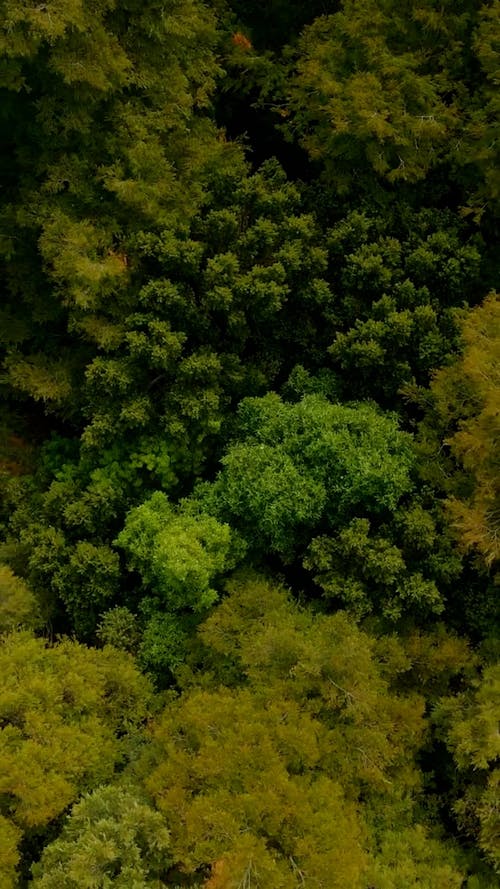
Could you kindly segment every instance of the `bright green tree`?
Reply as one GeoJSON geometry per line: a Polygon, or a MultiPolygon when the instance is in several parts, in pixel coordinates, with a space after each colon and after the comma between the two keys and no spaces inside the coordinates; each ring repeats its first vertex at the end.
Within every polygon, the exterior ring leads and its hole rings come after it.
{"type": "Polygon", "coordinates": [[[146,666],[157,671],[170,667],[182,658],[187,632],[194,620],[198,619],[218,598],[217,582],[244,553],[244,545],[236,539],[228,525],[193,507],[187,500],[183,506],[176,508],[163,493],[157,492],[143,504],[128,513],[124,527],[116,539],[116,544],[125,552],[128,570],[140,573],[143,597],[140,607],[143,617],[143,633],[140,656],[146,666]]]}
{"type": "Polygon", "coordinates": [[[158,492],[142,505],[129,512],[125,526],[115,542],[127,553],[129,568],[139,572],[146,587],[165,601],[168,610],[191,608],[196,611],[206,609],[217,599],[217,593],[211,586],[213,579],[230,565],[231,532],[229,526],[221,524],[210,516],[175,509],[164,494],[158,492]]]}
{"type": "Polygon", "coordinates": [[[308,395],[296,404],[285,403],[273,392],[264,397],[243,400],[238,410],[237,436],[239,440],[230,446],[222,461],[223,468],[213,485],[200,486],[198,495],[208,508],[231,521],[257,550],[277,552],[288,558],[319,524],[336,529],[358,510],[378,516],[395,509],[400,499],[412,486],[410,472],[413,461],[409,436],[399,430],[393,415],[385,415],[369,404],[350,406],[332,404],[322,395],[308,395]]]}

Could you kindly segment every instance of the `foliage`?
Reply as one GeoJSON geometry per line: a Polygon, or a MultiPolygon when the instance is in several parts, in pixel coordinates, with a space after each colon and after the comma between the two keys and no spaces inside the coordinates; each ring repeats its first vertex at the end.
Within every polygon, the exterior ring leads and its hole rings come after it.
{"type": "Polygon", "coordinates": [[[500,741],[498,731],[498,711],[500,703],[500,664],[485,666],[482,676],[472,684],[470,690],[452,698],[442,698],[436,710],[436,719],[453,754],[458,773],[455,791],[459,796],[454,805],[454,811],[461,829],[477,837],[479,846],[492,861],[496,869],[500,869],[500,820],[498,808],[498,796],[500,773],[496,765],[500,751],[500,741]]]}
{"type": "Polygon", "coordinates": [[[228,567],[231,538],[229,526],[221,524],[208,515],[197,515],[175,510],[164,494],[157,492],[146,503],[129,512],[125,526],[115,542],[127,553],[129,567],[139,572],[146,587],[164,601],[167,609],[173,611],[187,606],[196,611],[205,609],[213,603],[217,595],[210,585],[214,577],[228,567]]]}
{"type": "MultiPolygon", "coordinates": [[[[126,552],[128,569],[140,573],[144,592],[148,593],[141,602],[141,609],[145,622],[140,650],[141,661],[149,668],[159,672],[174,665],[183,654],[191,613],[202,614],[218,599],[218,591],[214,585],[219,577],[234,565],[236,558],[243,553],[228,525],[219,522],[210,515],[189,509],[189,502],[183,507],[175,508],[163,493],[157,492],[143,504],[129,512],[124,526],[115,543],[126,552]]],[[[111,638],[116,634],[116,615],[115,611],[115,629],[111,638]]]]}
{"type": "Polygon", "coordinates": [[[59,838],[45,848],[41,861],[33,867],[33,887],[61,889],[96,889],[113,886],[129,889],[133,886],[142,889],[165,886],[162,877],[168,868],[170,839],[161,816],[131,792],[118,786],[107,786],[87,794],[73,807],[59,838]]]}
{"type": "Polygon", "coordinates": [[[44,828],[84,791],[110,779],[116,767],[123,763],[133,737],[148,712],[149,687],[147,682],[139,673],[131,659],[110,648],[96,651],[67,640],[50,647],[25,631],[4,636],[0,649],[1,674],[3,678],[0,698],[1,732],[1,815],[13,827],[6,827],[6,850],[18,829],[44,828]]]}
{"type": "Polygon", "coordinates": [[[288,0],[143,0],[0,0],[0,267],[0,672],[0,884],[69,886],[348,887],[363,889],[490,889],[498,884],[498,452],[498,285],[500,1],[288,0]]]}
{"type": "Polygon", "coordinates": [[[298,139],[315,161],[319,161],[325,176],[340,193],[360,189],[380,194],[382,183],[399,189],[432,177],[434,171],[464,188],[464,202],[469,200],[469,211],[479,220],[488,204],[498,213],[497,84],[498,3],[446,2],[438,8],[431,0],[423,0],[416,7],[389,2],[343,0],[326,11],[305,28],[296,45],[283,54],[289,74],[282,87],[278,108],[287,119],[285,126],[290,138],[298,139]],[[475,191],[472,201],[466,190],[472,186],[475,191]]]}
{"type": "Polygon", "coordinates": [[[411,489],[410,470],[413,462],[409,437],[399,430],[394,416],[383,414],[370,404],[349,406],[329,403],[322,395],[307,395],[297,404],[284,403],[276,394],[270,393],[262,398],[245,399],[238,408],[237,433],[239,441],[232,444],[222,460],[223,469],[212,486],[201,487],[199,497],[223,516],[228,516],[232,524],[258,549],[265,548],[288,557],[322,520],[328,527],[337,528],[359,509],[376,516],[395,509],[402,496],[411,489]]]}
{"type": "Polygon", "coordinates": [[[323,348],[316,338],[317,321],[329,313],[330,292],[321,275],[326,266],[326,251],[319,246],[314,220],[301,212],[298,190],[287,183],[277,163],[271,163],[251,177],[240,162],[229,171],[223,164],[206,184],[213,190],[191,226],[136,232],[127,247],[138,285],[123,293],[118,306],[107,298],[97,312],[94,307],[67,322],[78,348],[87,343],[79,381],[71,397],[83,406],[77,423],[82,434],[81,443],[59,437],[44,447],[35,484],[36,497],[30,489],[11,515],[12,545],[21,547],[20,559],[31,584],[64,606],[67,617],[78,634],[89,638],[102,611],[117,603],[120,592],[118,562],[109,545],[121,528],[127,512],[158,488],[175,494],[200,473],[211,458],[232,403],[242,395],[263,391],[268,381],[289,370],[289,340],[296,342],[298,356],[314,347],[319,360],[323,348]],[[297,324],[307,306],[311,324],[297,324]]]}
{"type": "Polygon", "coordinates": [[[0,875],[4,889],[10,889],[16,885],[16,868],[20,858],[18,847],[22,834],[21,832],[12,822],[2,815],[0,815],[0,875]]]}
{"type": "MultiPolygon", "coordinates": [[[[214,861],[208,887],[236,886],[249,877],[256,886],[296,887],[309,880],[325,886],[367,886],[368,872],[375,873],[374,886],[396,885],[402,868],[384,848],[379,859],[373,824],[365,820],[371,798],[403,818],[409,817],[407,793],[418,793],[418,781],[411,758],[424,729],[422,700],[414,694],[394,695],[373,652],[371,640],[342,614],[315,617],[291,604],[285,592],[256,577],[231,584],[230,594],[203,626],[200,634],[207,649],[195,673],[184,672],[185,692],[168,706],[154,728],[152,746],[142,766],[145,782],[171,829],[173,855],[187,874],[199,872],[206,863],[214,861]],[[361,795],[366,803],[364,811],[358,804],[361,795]]],[[[429,874],[437,862],[442,885],[461,886],[461,877],[451,850],[436,841],[429,843],[425,826],[408,831],[405,849],[411,860],[415,884],[430,886],[429,874]]]]}
{"type": "Polygon", "coordinates": [[[291,91],[291,107],[295,113],[293,121],[311,155],[324,161],[330,175],[336,176],[340,188],[345,188],[353,174],[364,173],[367,165],[378,175],[386,177],[390,182],[413,181],[423,178],[431,167],[439,161],[458,124],[457,108],[452,85],[443,78],[438,51],[439,43],[446,39],[452,44],[462,37],[467,20],[456,14],[447,19],[444,10],[431,21],[422,8],[412,21],[397,14],[397,7],[392,2],[381,6],[370,0],[360,3],[345,1],[334,15],[320,17],[304,31],[299,46],[296,78],[291,91]],[[419,40],[422,29],[431,27],[433,42],[426,40],[426,53],[419,52],[419,40]],[[442,94],[447,88],[452,94],[445,102],[442,94]]]}
{"type": "Polygon", "coordinates": [[[340,598],[352,612],[362,615],[375,607],[386,617],[397,620],[405,610],[423,609],[439,613],[444,608],[442,598],[434,581],[426,579],[420,572],[412,572],[405,563],[402,551],[388,539],[379,535],[369,536],[370,524],[367,519],[355,519],[342,529],[337,538],[319,537],[313,539],[304,562],[305,567],[316,572],[315,578],[328,598],[340,598]]]}
{"type": "Polygon", "coordinates": [[[481,269],[480,241],[449,212],[425,209],[415,212],[403,204],[381,217],[357,210],[352,211],[328,230],[329,272],[332,290],[339,295],[338,328],[329,352],[340,375],[343,397],[373,397],[380,403],[401,409],[400,388],[413,381],[428,386],[432,370],[446,360],[448,354],[456,352],[459,338],[456,307],[461,307],[465,301],[476,302],[478,279],[481,269]]]}
{"type": "Polygon", "coordinates": [[[96,635],[100,642],[105,645],[110,645],[115,648],[135,653],[137,649],[140,639],[140,634],[137,622],[137,617],[127,608],[123,606],[117,606],[103,614],[102,619],[97,629],[96,635]]]}
{"type": "Polygon", "coordinates": [[[448,496],[448,508],[460,542],[467,549],[476,548],[486,566],[490,567],[500,555],[499,542],[500,518],[497,505],[500,501],[498,452],[499,432],[499,384],[500,300],[496,294],[492,294],[466,318],[463,328],[464,352],[454,363],[438,371],[432,384],[427,417],[422,426],[422,451],[424,456],[433,456],[433,449],[437,447],[436,437],[443,438],[453,462],[444,463],[448,472],[444,479],[444,488],[448,496]]]}
{"type": "Polygon", "coordinates": [[[5,633],[20,627],[35,628],[40,622],[40,617],[35,596],[22,580],[14,575],[11,569],[5,565],[0,565],[0,632],[5,633]]]}

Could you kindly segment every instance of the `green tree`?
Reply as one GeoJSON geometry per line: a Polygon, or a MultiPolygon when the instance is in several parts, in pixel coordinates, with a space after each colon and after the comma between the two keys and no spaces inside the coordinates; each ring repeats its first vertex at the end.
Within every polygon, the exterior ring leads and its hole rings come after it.
{"type": "Polygon", "coordinates": [[[278,395],[271,393],[261,399],[246,399],[239,405],[233,440],[221,462],[223,468],[213,483],[202,483],[195,488],[192,500],[199,508],[229,523],[247,542],[250,556],[262,559],[277,553],[286,565],[297,564],[299,558],[321,588],[326,599],[340,602],[359,617],[371,611],[395,621],[408,611],[418,614],[443,612],[446,592],[451,589],[461,571],[461,560],[441,522],[421,497],[408,497],[415,487],[412,471],[414,463],[410,436],[399,430],[395,415],[383,414],[371,404],[332,404],[321,394],[307,394],[297,403],[284,403],[278,395]]]}
{"type": "Polygon", "coordinates": [[[39,440],[48,426],[43,414],[57,415],[71,446],[62,448],[51,475],[45,460],[40,461],[42,491],[55,483],[43,504],[28,483],[24,491],[31,498],[14,520],[23,572],[48,601],[61,600],[77,633],[90,636],[100,612],[110,605],[117,593],[117,556],[108,546],[122,522],[109,529],[119,510],[121,520],[133,493],[149,473],[162,485],[175,479],[169,449],[142,429],[150,413],[149,383],[178,360],[185,337],[162,317],[127,319],[138,311],[137,293],[145,279],[132,241],[142,230],[159,233],[186,227],[202,201],[208,168],[236,158],[209,120],[205,109],[219,69],[214,53],[216,38],[214,15],[195,0],[138,6],[133,2],[52,2],[38,8],[4,1],[0,10],[2,127],[10,135],[0,163],[5,201],[0,218],[0,255],[5,281],[0,338],[3,392],[28,416],[39,440]],[[110,447],[102,456],[78,460],[80,434],[91,424],[99,450],[106,441],[110,447]],[[127,443],[115,440],[118,427],[133,431],[127,443]],[[134,373],[148,356],[150,376],[134,373]],[[119,411],[103,411],[103,394],[119,411]]]}
{"type": "Polygon", "coordinates": [[[127,554],[129,568],[139,571],[146,587],[163,600],[169,610],[188,608],[198,611],[208,608],[217,599],[217,593],[211,586],[213,579],[231,566],[230,557],[231,535],[230,529],[210,516],[175,509],[164,494],[158,492],[142,505],[131,511],[127,517],[126,523],[116,542],[127,554]]]}
{"type": "MultiPolygon", "coordinates": [[[[294,342],[295,358],[311,353],[313,362],[319,364],[329,339],[316,333],[331,310],[331,294],[322,276],[327,260],[314,219],[301,211],[300,194],[274,162],[250,177],[237,152],[233,166],[216,157],[206,177],[204,203],[195,217],[169,227],[148,225],[129,236],[127,268],[134,277],[124,288],[117,303],[106,298],[98,308],[69,309],[66,333],[74,344],[74,355],[83,349],[81,371],[69,398],[79,411],[72,419],[82,439],[57,436],[43,446],[33,484],[26,484],[24,496],[19,496],[10,516],[10,560],[48,600],[63,606],[67,618],[80,637],[90,638],[101,613],[116,604],[124,605],[121,588],[128,582],[118,575],[118,562],[110,544],[122,528],[126,513],[159,488],[177,497],[209,466],[221,442],[221,430],[241,396],[264,392],[269,381],[288,374],[291,367],[289,344],[294,342]]],[[[11,395],[15,387],[11,372],[19,358],[7,358],[11,395]]],[[[30,381],[21,367],[19,380],[30,381]]]]}
{"type": "Polygon", "coordinates": [[[381,4],[368,0],[356,3],[345,0],[333,14],[320,16],[305,30],[299,42],[295,75],[290,86],[291,126],[312,157],[321,160],[327,172],[341,190],[349,187],[357,176],[380,176],[393,183],[418,181],[445,156],[459,123],[459,87],[452,79],[450,67],[456,63],[457,45],[467,37],[470,27],[467,2],[437,12],[431,3],[421,3],[413,13],[392,2],[381,4]]]}
{"type": "Polygon", "coordinates": [[[116,544],[125,552],[128,570],[140,573],[143,597],[140,605],[143,627],[140,658],[147,667],[161,673],[182,660],[187,633],[192,626],[218,598],[218,582],[244,553],[244,545],[231,531],[230,527],[207,514],[196,509],[196,505],[186,501],[179,507],[175,507],[162,492],[157,492],[144,503],[129,512],[123,529],[116,539],[116,544]]]}
{"type": "Polygon", "coordinates": [[[195,494],[206,508],[227,519],[241,532],[257,551],[272,551],[289,558],[298,546],[305,543],[319,524],[337,529],[359,510],[375,516],[394,510],[402,496],[412,488],[410,473],[413,461],[409,436],[399,430],[393,415],[384,415],[369,403],[350,406],[329,403],[322,395],[308,395],[296,404],[285,403],[275,393],[244,400],[238,408],[237,431],[238,441],[231,445],[222,460],[223,469],[214,483],[200,487],[195,494]]]}
{"type": "Polygon", "coordinates": [[[337,328],[329,352],[338,375],[343,398],[374,398],[378,403],[404,412],[405,406],[400,394],[401,387],[414,381],[420,385],[429,385],[432,370],[442,365],[459,347],[459,328],[456,309],[467,300],[472,304],[478,300],[478,288],[482,287],[481,240],[449,211],[423,209],[417,212],[398,202],[397,209],[376,213],[352,211],[328,230],[329,278],[333,292],[338,293],[337,328]]]}
{"type": "Polygon", "coordinates": [[[285,118],[285,133],[304,147],[313,161],[318,162],[323,178],[341,193],[395,194],[427,179],[434,194],[444,187],[451,202],[459,199],[477,219],[498,214],[498,99],[497,82],[498,6],[497,2],[474,3],[469,0],[437,6],[432,0],[422,0],[417,5],[344,0],[324,9],[304,30],[298,41],[286,48],[279,61],[283,76],[277,80],[279,95],[275,110],[285,118]]]}
{"type": "Polygon", "coordinates": [[[131,233],[148,225],[162,228],[196,210],[202,191],[202,169],[211,154],[224,153],[213,128],[199,111],[206,104],[219,70],[213,51],[216,38],[213,16],[198,3],[173,0],[160,11],[155,0],[139,9],[132,3],[49,3],[41,9],[21,7],[7,0],[2,3],[0,46],[2,61],[3,122],[10,135],[7,150],[13,158],[6,177],[6,202],[2,215],[2,255],[6,270],[7,292],[2,341],[7,350],[6,371],[12,387],[68,417],[81,416],[82,402],[78,391],[89,355],[88,345],[71,335],[82,329],[101,343],[115,344],[120,335],[119,320],[132,276],[126,246],[131,233]],[[100,313],[104,303],[111,309],[111,321],[100,313]]]}
{"type": "MultiPolygon", "coordinates": [[[[407,610],[440,613],[444,607],[442,596],[434,580],[425,578],[421,572],[412,571],[405,561],[403,551],[389,539],[379,534],[370,535],[370,524],[368,520],[356,518],[344,527],[336,537],[318,537],[313,539],[304,560],[305,567],[315,572],[315,580],[321,587],[325,596],[334,600],[340,599],[352,613],[362,615],[373,609],[392,620],[399,619],[407,610]]],[[[436,539],[435,530],[431,521],[431,541],[436,539]]],[[[430,519],[430,515],[422,511],[425,518],[430,519]]],[[[421,549],[427,548],[423,540],[421,549]]]]}
{"type": "Polygon", "coordinates": [[[464,885],[464,874],[457,866],[459,856],[454,850],[446,848],[445,844],[434,838],[420,825],[402,830],[397,828],[384,834],[380,846],[380,852],[369,876],[370,885],[378,889],[397,889],[401,887],[428,889],[461,889],[464,885]]]}
{"type": "Polygon", "coordinates": [[[156,889],[168,885],[164,879],[170,863],[170,838],[161,815],[130,791],[118,786],[105,786],[85,795],[73,807],[59,837],[45,848],[40,862],[33,866],[33,887],[40,889],[102,889],[109,887],[156,889]]]}
{"type": "Polygon", "coordinates": [[[238,153],[230,170],[219,159],[207,173],[204,203],[191,223],[158,230],[151,226],[133,236],[127,248],[141,286],[130,294],[126,313],[119,306],[119,321],[112,315],[113,305],[100,309],[106,330],[113,328],[117,335],[98,340],[99,325],[88,326],[81,333],[96,342],[100,352],[87,364],[83,386],[87,414],[83,438],[87,447],[109,447],[119,428],[134,438],[140,433],[164,438],[173,470],[189,476],[199,473],[216,439],[230,404],[246,394],[260,392],[289,368],[289,345],[293,342],[299,355],[313,349],[319,360],[324,340],[314,342],[322,320],[331,314],[331,294],[323,276],[328,259],[313,217],[302,211],[299,191],[287,181],[277,163],[269,162],[250,177],[238,153]]]}
{"type": "Polygon", "coordinates": [[[140,639],[140,631],[138,625],[137,616],[124,606],[117,606],[104,613],[97,629],[96,635],[100,642],[105,645],[109,645],[120,650],[130,651],[131,653],[136,654],[140,639]]]}

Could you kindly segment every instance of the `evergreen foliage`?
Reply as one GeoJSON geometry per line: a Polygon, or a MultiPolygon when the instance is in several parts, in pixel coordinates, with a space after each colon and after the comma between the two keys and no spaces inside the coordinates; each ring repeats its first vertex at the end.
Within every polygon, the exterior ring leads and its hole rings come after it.
{"type": "Polygon", "coordinates": [[[23,831],[32,832],[46,828],[85,790],[111,779],[115,771],[133,751],[135,736],[148,712],[149,685],[130,658],[110,648],[98,652],[68,640],[49,646],[25,630],[4,636],[0,650],[2,686],[0,698],[1,728],[0,746],[1,774],[0,780],[2,828],[5,838],[5,866],[16,863],[15,844],[23,831]]]}
{"type": "Polygon", "coordinates": [[[184,693],[166,709],[154,730],[152,745],[139,772],[171,830],[172,852],[184,872],[195,873],[212,861],[208,887],[239,886],[250,873],[255,887],[298,887],[307,883],[335,887],[417,885],[461,886],[463,879],[455,849],[432,838],[433,827],[413,823],[415,799],[421,791],[413,757],[424,732],[423,699],[414,693],[396,694],[391,688],[391,678],[410,667],[402,651],[393,652],[392,668],[378,662],[371,640],[342,614],[316,617],[290,603],[285,592],[256,577],[230,584],[230,594],[200,631],[207,650],[196,669],[183,674],[184,693]],[[402,831],[396,839],[392,826],[396,818],[402,831]],[[402,861],[394,849],[405,849],[402,861]]]}
{"type": "Polygon", "coordinates": [[[499,873],[498,603],[500,518],[498,233],[499,229],[500,1],[311,0],[247,0],[0,0],[0,271],[0,885],[9,887],[204,887],[208,889],[494,889],[499,873]]]}
{"type": "Polygon", "coordinates": [[[115,786],[100,788],[84,796],[73,808],[59,838],[46,847],[41,862],[33,868],[34,878],[31,885],[40,889],[77,889],[99,889],[106,886],[151,888],[167,885],[160,879],[169,867],[169,836],[160,814],[128,791],[115,786]]]}

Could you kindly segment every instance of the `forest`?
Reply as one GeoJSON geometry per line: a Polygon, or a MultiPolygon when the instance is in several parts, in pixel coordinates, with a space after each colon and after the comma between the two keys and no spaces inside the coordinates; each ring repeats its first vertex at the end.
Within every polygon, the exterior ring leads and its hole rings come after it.
{"type": "Polygon", "coordinates": [[[0,674],[0,889],[494,889],[500,885],[500,337],[500,188],[500,0],[0,0],[0,674]]]}

